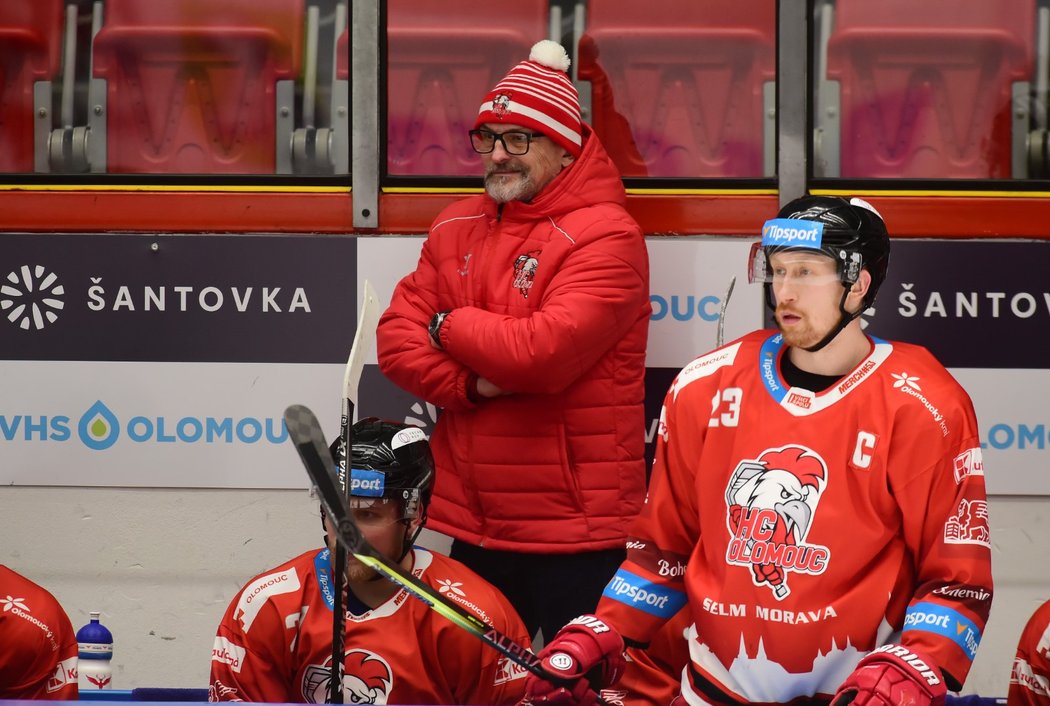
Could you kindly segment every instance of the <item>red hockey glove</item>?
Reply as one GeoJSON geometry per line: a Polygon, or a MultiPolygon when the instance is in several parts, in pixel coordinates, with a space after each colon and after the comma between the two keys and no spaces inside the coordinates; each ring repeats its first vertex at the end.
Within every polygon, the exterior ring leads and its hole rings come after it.
{"type": "Polygon", "coordinates": [[[624,643],[620,635],[595,616],[585,615],[575,619],[559,631],[538,655],[544,668],[554,674],[569,678],[580,677],[573,685],[567,686],[553,684],[542,678],[529,674],[525,684],[526,702],[548,706],[593,706],[598,700],[597,690],[611,685],[620,679],[625,668],[624,643]]]}
{"type": "Polygon", "coordinates": [[[832,706],[928,706],[943,706],[947,690],[942,675],[931,659],[922,654],[899,645],[886,645],[875,650],[860,661],[857,667],[841,686],[832,701],[832,706]]]}

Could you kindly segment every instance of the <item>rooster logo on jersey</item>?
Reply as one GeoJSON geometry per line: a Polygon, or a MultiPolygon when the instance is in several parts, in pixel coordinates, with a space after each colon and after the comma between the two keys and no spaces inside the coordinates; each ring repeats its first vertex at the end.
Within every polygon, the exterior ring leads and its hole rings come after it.
{"type": "Polygon", "coordinates": [[[768,586],[777,600],[783,600],[790,593],[788,571],[816,574],[824,573],[831,551],[825,546],[805,543],[818,502],[826,484],[826,464],[819,455],[807,448],[791,445],[764,451],[758,458],[741,461],[731,476],[726,493],[727,509],[727,525],[730,535],[726,558],[729,564],[750,568],[755,586],[768,586]]]}
{"type": "MultiPolygon", "coordinates": [[[[343,683],[344,702],[350,704],[386,704],[393,680],[391,669],[385,659],[371,651],[362,649],[353,649],[345,652],[343,683]]],[[[328,703],[330,691],[329,687],[331,672],[331,656],[321,665],[311,665],[304,671],[303,682],[303,693],[308,703],[328,703]]]]}

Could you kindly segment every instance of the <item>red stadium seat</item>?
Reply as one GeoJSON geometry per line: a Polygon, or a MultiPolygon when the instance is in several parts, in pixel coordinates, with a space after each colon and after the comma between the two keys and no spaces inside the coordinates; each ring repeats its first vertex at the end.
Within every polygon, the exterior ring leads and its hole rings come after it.
{"type": "Polygon", "coordinates": [[[302,62],[303,0],[163,0],[149,3],[141,0],[105,0],[105,24],[94,41],[94,74],[107,80],[107,172],[166,173],[274,173],[275,167],[277,81],[296,79],[302,62]]]}
{"type": "Polygon", "coordinates": [[[828,41],[828,79],[841,83],[841,177],[851,178],[1009,178],[1011,174],[1011,136],[1012,82],[1032,80],[1035,13],[1035,0],[881,0],[837,0],[834,28],[828,41]]]}
{"type": "Polygon", "coordinates": [[[340,35],[337,41],[336,52],[336,77],[341,80],[347,80],[349,77],[349,28],[346,28],[340,35]]]}
{"type": "Polygon", "coordinates": [[[467,131],[472,128],[484,95],[517,63],[526,59],[532,44],[548,36],[548,0],[528,0],[512,3],[478,3],[474,0],[398,0],[388,3],[387,54],[388,137],[387,164],[390,175],[481,175],[481,162],[470,146],[467,131]]]}
{"type": "Polygon", "coordinates": [[[764,124],[764,85],[775,80],[776,54],[776,3],[760,0],[705,0],[701,3],[672,0],[589,0],[585,33],[579,44],[579,80],[592,83],[592,125],[626,176],[682,177],[689,176],[730,177],[761,177],[764,172],[764,124]]]}
{"type": "MultiPolygon", "coordinates": [[[[0,172],[34,172],[34,124],[35,120],[34,83],[56,79],[61,69],[61,44],[63,28],[63,0],[35,0],[31,2],[6,2],[0,14],[0,172]]],[[[45,130],[51,128],[51,116],[47,116],[45,130]]]]}

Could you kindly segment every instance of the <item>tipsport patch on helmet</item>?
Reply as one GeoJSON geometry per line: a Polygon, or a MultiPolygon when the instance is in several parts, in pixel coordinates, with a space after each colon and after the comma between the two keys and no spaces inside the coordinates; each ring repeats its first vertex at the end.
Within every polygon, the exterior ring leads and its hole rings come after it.
{"type": "Polygon", "coordinates": [[[784,218],[767,220],[762,229],[762,247],[783,247],[820,249],[822,244],[822,237],[824,225],[822,222],[784,218]]]}
{"type": "Polygon", "coordinates": [[[383,497],[385,489],[385,474],[381,472],[363,469],[352,468],[350,480],[350,495],[368,497],[383,497]]]}

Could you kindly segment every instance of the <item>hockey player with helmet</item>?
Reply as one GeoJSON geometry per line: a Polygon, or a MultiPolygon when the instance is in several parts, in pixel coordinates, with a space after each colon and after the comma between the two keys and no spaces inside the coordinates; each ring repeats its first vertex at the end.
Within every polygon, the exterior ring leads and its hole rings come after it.
{"type": "Polygon", "coordinates": [[[1007,701],[1007,706],[1050,706],[1050,599],[1039,606],[1026,623],[1019,640],[1011,671],[1007,701]]]}
{"type": "MultiPolygon", "coordinates": [[[[564,674],[595,674],[611,680],[621,662],[617,632],[630,643],[644,644],[687,602],[694,621],[686,633],[690,659],[683,676],[681,697],[687,704],[781,704],[802,700],[853,706],[942,704],[947,689],[958,690],[971,667],[991,605],[992,580],[983,465],[975,415],[969,396],[925,348],[866,336],[858,316],[872,305],[887,272],[890,244],[883,218],[864,200],[810,196],[792,201],[765,225],[750,262],[753,281],[763,282],[779,331],[757,331],[694,360],[680,372],[664,399],[649,498],[633,529],[627,558],[607,587],[594,617],[605,630],[586,633],[571,623],[540,653],[547,665],[562,665],[564,674]]],[[[556,687],[530,676],[525,690],[532,703],[578,703],[583,692],[556,687]]]]}
{"type": "MultiPolygon", "coordinates": [[[[345,703],[514,704],[522,697],[524,671],[351,556],[347,560],[343,695],[345,703]]],[[[211,701],[243,701],[326,703],[332,666],[332,564],[329,557],[336,544],[334,530],[325,518],[327,548],[307,552],[251,580],[232,601],[219,626],[213,647],[209,695],[211,701]]],[[[498,591],[460,563],[412,544],[425,522],[435,471],[428,441],[421,429],[368,417],[354,425],[349,479],[351,512],[364,537],[384,555],[500,631],[528,647],[527,631],[512,607],[498,591]]]]}
{"type": "Polygon", "coordinates": [[[0,563],[0,688],[0,699],[25,700],[78,700],[78,643],[70,619],[61,605],[48,590],[0,563]]]}

